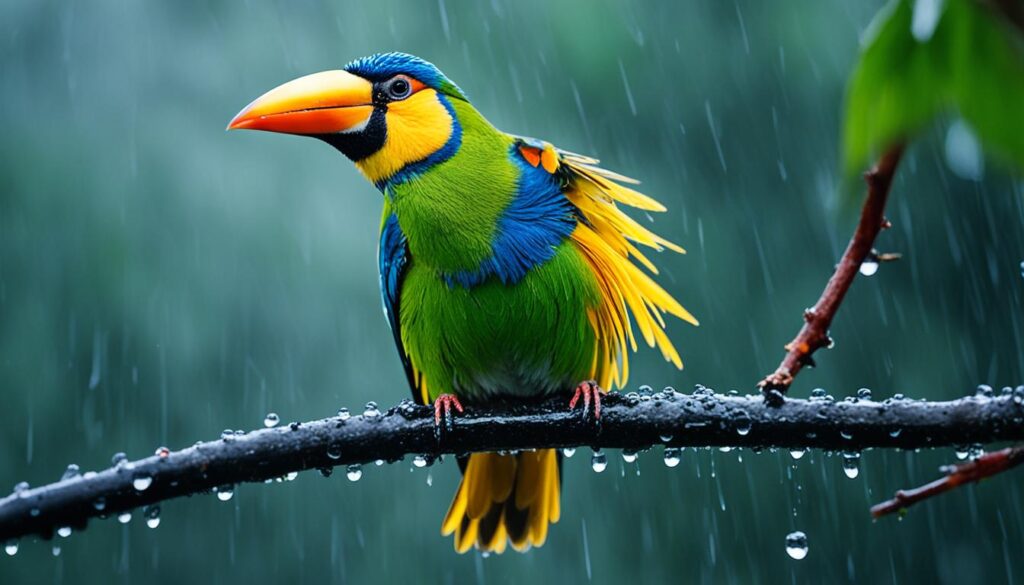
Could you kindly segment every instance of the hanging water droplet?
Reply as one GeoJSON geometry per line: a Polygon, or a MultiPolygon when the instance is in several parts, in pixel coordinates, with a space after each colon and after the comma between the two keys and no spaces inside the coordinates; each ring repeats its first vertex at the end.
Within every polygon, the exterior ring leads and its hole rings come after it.
{"type": "Polygon", "coordinates": [[[98,511],[103,511],[106,506],[106,498],[101,496],[97,498],[97,499],[93,501],[93,507],[98,511]]]}
{"type": "Polygon", "coordinates": [[[263,423],[266,428],[271,428],[275,427],[280,423],[280,419],[277,413],[271,412],[264,417],[263,423]]]}
{"type": "Polygon", "coordinates": [[[741,436],[745,436],[750,433],[752,426],[752,422],[748,414],[744,411],[740,411],[734,416],[734,421],[736,432],[741,436]]]}
{"type": "Polygon", "coordinates": [[[413,460],[413,465],[418,468],[422,468],[427,466],[428,460],[426,456],[422,455],[416,455],[413,460]]]}
{"type": "Polygon", "coordinates": [[[575,448],[563,448],[562,451],[564,457],[566,458],[570,458],[575,454],[576,450],[575,448]]]}
{"type": "Polygon", "coordinates": [[[672,441],[673,437],[673,435],[667,434],[663,434],[659,436],[660,440],[664,443],[668,443],[672,441]]]}
{"type": "Polygon", "coordinates": [[[350,413],[348,408],[342,406],[337,412],[337,417],[343,421],[350,419],[350,413]]]}
{"type": "Polygon", "coordinates": [[[622,457],[624,461],[628,463],[632,463],[636,461],[638,457],[638,454],[636,450],[628,449],[624,449],[622,452],[622,457]]]}
{"type": "Polygon", "coordinates": [[[147,474],[138,474],[133,479],[133,486],[135,490],[140,491],[144,491],[152,485],[153,481],[153,477],[147,474]]]}
{"type": "Polygon", "coordinates": [[[386,462],[382,459],[376,459],[374,463],[376,464],[374,465],[379,467],[384,465],[385,463],[386,462]]]}
{"type": "Polygon", "coordinates": [[[964,446],[957,446],[954,453],[957,460],[965,460],[969,454],[968,447],[964,446]]]}
{"type": "Polygon", "coordinates": [[[145,508],[143,514],[146,520],[146,524],[149,528],[154,529],[158,527],[160,523],[160,519],[161,509],[159,505],[152,505],[145,508]]]}
{"type": "Polygon", "coordinates": [[[792,459],[797,460],[801,459],[805,455],[806,451],[805,449],[791,449],[789,452],[792,459]]]}
{"type": "Polygon", "coordinates": [[[57,529],[57,533],[60,537],[65,538],[69,537],[72,533],[72,528],[69,526],[62,526],[57,529]]]}
{"type": "Polygon", "coordinates": [[[890,437],[896,438],[899,437],[902,432],[902,428],[895,428],[889,432],[890,437]]]}
{"type": "Polygon", "coordinates": [[[68,465],[66,469],[62,475],[61,480],[67,480],[79,477],[81,475],[79,466],[73,463],[68,465]]]}
{"type": "Polygon", "coordinates": [[[348,465],[346,475],[349,481],[354,482],[358,481],[362,476],[362,472],[361,465],[358,464],[348,465]]]}
{"type": "Polygon", "coordinates": [[[226,502],[232,499],[234,494],[234,486],[230,484],[227,484],[214,488],[214,490],[217,495],[219,501],[226,502]]]}
{"type": "Polygon", "coordinates": [[[872,259],[866,259],[861,265],[859,270],[861,275],[868,277],[872,276],[877,273],[879,267],[879,263],[872,259]]]}
{"type": "Polygon", "coordinates": [[[719,451],[723,453],[727,453],[731,451],[733,447],[727,446],[721,446],[723,447],[719,447],[719,451]]]}
{"type": "Polygon", "coordinates": [[[13,556],[17,554],[19,547],[19,541],[13,538],[6,541],[5,546],[5,551],[8,556],[13,556]]]}
{"type": "Polygon", "coordinates": [[[847,440],[851,440],[853,436],[852,433],[849,432],[845,430],[840,430],[840,435],[843,439],[847,440]]]}
{"type": "Polygon", "coordinates": [[[61,547],[58,545],[54,544],[52,547],[51,552],[54,557],[60,556],[61,552],[61,547]]]}
{"type": "Polygon", "coordinates": [[[671,447],[665,447],[663,457],[664,464],[668,467],[671,468],[678,466],[681,460],[681,452],[679,448],[671,447]]]}
{"type": "Polygon", "coordinates": [[[30,516],[34,517],[38,517],[41,513],[41,511],[38,507],[34,507],[30,509],[30,516]]]}
{"type": "Polygon", "coordinates": [[[132,518],[132,514],[130,511],[126,511],[119,514],[117,518],[118,522],[122,524],[126,524],[130,522],[132,518]]]}
{"type": "Polygon", "coordinates": [[[808,545],[807,536],[802,531],[796,531],[787,535],[785,541],[785,546],[787,554],[792,558],[796,560],[802,560],[808,555],[808,545]]]}
{"type": "Polygon", "coordinates": [[[842,464],[845,475],[851,479],[858,477],[859,471],[860,453],[856,451],[844,451],[842,455],[842,464]]]}
{"type": "Polygon", "coordinates": [[[296,471],[295,471],[287,473],[284,477],[285,481],[289,482],[293,481],[297,478],[298,474],[298,472],[296,471]]]}
{"type": "Polygon", "coordinates": [[[371,401],[366,404],[363,414],[363,417],[367,419],[375,419],[380,417],[381,413],[376,402],[371,401]]]}
{"type": "Polygon", "coordinates": [[[605,454],[602,450],[598,449],[593,451],[591,463],[593,471],[597,473],[603,472],[607,466],[607,458],[605,454]]]}

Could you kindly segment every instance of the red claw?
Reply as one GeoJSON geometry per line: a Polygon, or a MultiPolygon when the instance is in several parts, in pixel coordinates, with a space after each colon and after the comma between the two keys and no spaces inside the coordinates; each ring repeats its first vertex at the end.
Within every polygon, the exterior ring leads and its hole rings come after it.
{"type": "Polygon", "coordinates": [[[452,431],[452,407],[454,406],[458,413],[463,413],[464,409],[457,397],[453,394],[442,394],[436,398],[434,402],[435,424],[436,429],[440,430],[443,415],[446,430],[452,431]]]}
{"type": "Polygon", "coordinates": [[[600,422],[601,410],[601,396],[606,393],[594,380],[588,380],[577,385],[569,404],[569,409],[573,411],[582,396],[583,401],[583,419],[588,418],[591,408],[591,403],[593,400],[593,412],[595,421],[600,422]]]}

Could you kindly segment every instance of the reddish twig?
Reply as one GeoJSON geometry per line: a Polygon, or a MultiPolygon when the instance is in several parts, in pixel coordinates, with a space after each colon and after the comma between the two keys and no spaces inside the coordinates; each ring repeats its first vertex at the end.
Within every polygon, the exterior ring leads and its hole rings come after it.
{"type": "Polygon", "coordinates": [[[870,511],[873,518],[878,518],[892,513],[901,512],[913,504],[940,494],[966,484],[976,482],[1016,467],[1024,462],[1024,444],[983,455],[976,460],[945,468],[946,476],[921,487],[897,491],[894,498],[873,506],[870,511]]]}
{"type": "Polygon", "coordinates": [[[831,344],[828,331],[836,313],[862,264],[872,251],[875,239],[882,229],[888,225],[884,217],[885,207],[895,171],[903,151],[903,145],[898,145],[885,152],[876,165],[864,175],[868,188],[859,223],[836,269],[815,306],[804,311],[804,325],[796,337],[785,347],[788,352],[775,372],[762,379],[758,385],[769,397],[781,398],[781,393],[786,392],[800,369],[806,365],[813,365],[812,353],[831,344]]]}

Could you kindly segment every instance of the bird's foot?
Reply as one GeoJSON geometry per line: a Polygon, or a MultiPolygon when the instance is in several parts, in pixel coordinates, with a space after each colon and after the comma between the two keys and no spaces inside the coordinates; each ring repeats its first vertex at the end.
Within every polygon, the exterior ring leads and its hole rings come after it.
{"type": "Polygon", "coordinates": [[[457,397],[453,394],[442,394],[435,399],[434,403],[435,425],[435,434],[439,440],[443,417],[444,428],[447,432],[451,432],[453,428],[453,419],[452,406],[459,413],[463,413],[464,409],[457,397]]]}
{"type": "Polygon", "coordinates": [[[583,404],[582,416],[585,421],[589,418],[591,411],[591,404],[595,423],[600,423],[601,411],[601,397],[606,393],[594,380],[588,380],[577,385],[569,404],[569,409],[574,410],[582,397],[583,404]]]}

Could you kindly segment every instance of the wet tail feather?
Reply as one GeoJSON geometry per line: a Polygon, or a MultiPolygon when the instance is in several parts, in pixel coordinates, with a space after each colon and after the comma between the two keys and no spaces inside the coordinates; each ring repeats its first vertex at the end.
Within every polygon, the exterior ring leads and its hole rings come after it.
{"type": "Polygon", "coordinates": [[[560,461],[555,450],[543,450],[515,455],[501,455],[490,453],[472,455],[463,470],[464,476],[442,525],[442,535],[455,534],[454,546],[459,553],[465,552],[474,545],[482,551],[502,553],[509,541],[518,552],[541,546],[546,540],[549,523],[557,522],[560,515],[560,461]]]}

